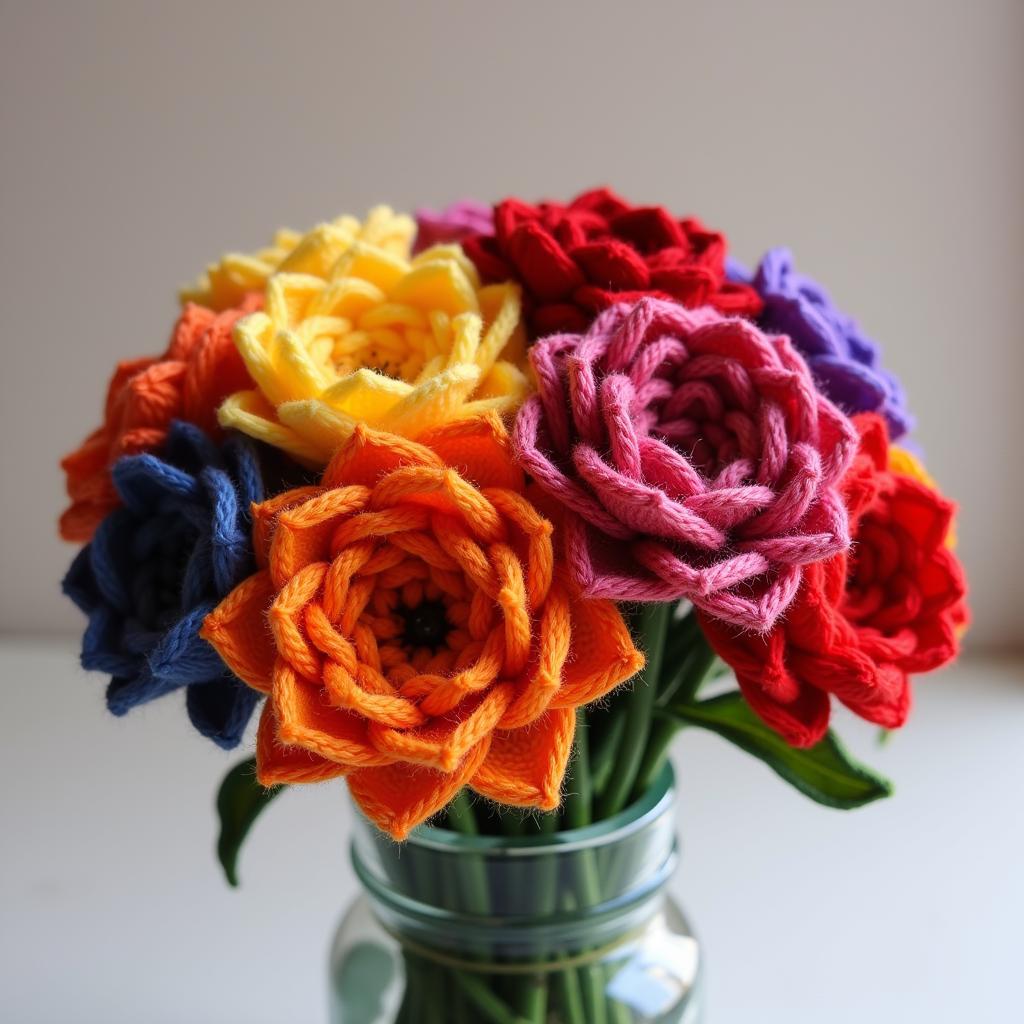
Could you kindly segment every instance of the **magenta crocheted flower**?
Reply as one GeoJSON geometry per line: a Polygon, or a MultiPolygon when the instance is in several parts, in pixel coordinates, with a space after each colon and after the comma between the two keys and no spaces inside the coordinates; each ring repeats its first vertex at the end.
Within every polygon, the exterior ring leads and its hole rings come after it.
{"type": "Polygon", "coordinates": [[[415,216],[418,230],[413,250],[416,254],[434,245],[460,242],[465,238],[488,233],[493,230],[493,216],[491,207],[471,199],[464,199],[451,204],[440,211],[424,208],[416,209],[415,216]]]}
{"type": "Polygon", "coordinates": [[[726,317],[708,308],[691,311],[669,301],[645,299],[608,308],[584,334],[559,334],[537,341],[530,354],[539,389],[519,411],[513,436],[518,458],[540,487],[567,511],[565,529],[567,561],[586,594],[619,600],[658,601],[686,598],[709,614],[744,628],[766,631],[791,602],[799,586],[803,567],[849,547],[847,514],[836,484],[856,452],[857,436],[853,423],[816,390],[806,365],[784,336],[766,336],[747,320],[726,317]]]}

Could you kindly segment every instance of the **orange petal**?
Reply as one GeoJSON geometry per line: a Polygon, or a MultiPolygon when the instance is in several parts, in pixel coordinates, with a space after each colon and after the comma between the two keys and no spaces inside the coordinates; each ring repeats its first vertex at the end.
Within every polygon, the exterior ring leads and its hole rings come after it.
{"type": "Polygon", "coordinates": [[[461,764],[469,752],[485,737],[492,733],[512,699],[513,689],[512,684],[500,684],[493,687],[480,698],[468,698],[459,709],[472,708],[457,721],[450,718],[434,720],[422,727],[403,730],[372,724],[368,728],[368,733],[376,749],[387,752],[393,760],[421,764],[449,773],[461,770],[461,764]]]}
{"type": "Polygon", "coordinates": [[[518,530],[522,537],[514,541],[522,550],[527,566],[527,588],[531,609],[536,610],[546,598],[551,585],[554,559],[552,536],[554,527],[525,496],[509,490],[490,488],[483,491],[484,495],[498,510],[504,519],[518,530]]]}
{"type": "Polygon", "coordinates": [[[357,770],[348,777],[348,785],[353,798],[363,811],[377,826],[397,840],[405,839],[411,830],[443,808],[477,772],[489,748],[491,740],[487,735],[470,751],[455,772],[442,773],[426,767],[397,763],[392,765],[357,770]]]}
{"type": "Polygon", "coordinates": [[[599,698],[638,672],[644,666],[644,656],[635,646],[621,613],[612,601],[586,599],[576,595],[570,597],[569,603],[572,620],[572,645],[570,657],[565,667],[562,685],[551,704],[551,708],[570,708],[586,704],[599,698]]]}
{"type": "Polygon", "coordinates": [[[253,526],[253,541],[256,559],[260,568],[265,568],[269,562],[271,542],[276,529],[278,516],[283,512],[304,502],[322,493],[322,488],[309,486],[296,488],[286,491],[253,506],[252,512],[253,526]]]}
{"type": "Polygon", "coordinates": [[[441,465],[440,459],[426,447],[403,437],[375,430],[360,423],[346,443],[337,451],[324,472],[323,483],[325,487],[337,487],[356,484],[372,488],[384,476],[401,467],[429,466],[437,468],[441,465]]]}
{"type": "Polygon", "coordinates": [[[559,805],[562,782],[573,742],[575,727],[575,712],[567,708],[547,712],[528,727],[509,731],[499,730],[494,733],[490,750],[470,784],[475,791],[499,803],[551,810],[559,805]]]}
{"type": "Polygon", "coordinates": [[[346,769],[337,763],[301,748],[284,744],[278,739],[276,718],[269,703],[264,705],[259,724],[256,749],[257,769],[257,778],[261,785],[268,787],[272,785],[320,782],[345,775],[346,769]]]}
{"type": "Polygon", "coordinates": [[[421,435],[420,442],[434,451],[446,465],[456,468],[462,476],[480,488],[491,487],[522,491],[524,484],[524,474],[512,457],[509,435],[499,415],[491,413],[486,415],[446,424],[430,430],[421,435]]]}
{"type": "Polygon", "coordinates": [[[336,529],[350,517],[360,512],[366,506],[369,494],[366,488],[354,485],[326,490],[295,507],[290,508],[279,515],[270,550],[270,566],[273,576],[279,587],[283,587],[286,581],[302,569],[314,562],[329,562],[332,556],[331,539],[336,529]]]}
{"type": "Polygon", "coordinates": [[[572,622],[568,599],[564,586],[556,581],[541,611],[539,623],[534,627],[538,640],[535,655],[520,686],[516,699],[503,716],[500,727],[509,730],[520,729],[532,723],[544,713],[560,693],[566,671],[572,636],[571,630],[572,622]]]}
{"type": "Polygon", "coordinates": [[[369,740],[366,720],[341,709],[332,707],[326,702],[321,688],[304,680],[286,663],[279,660],[275,668],[271,700],[277,723],[277,738],[287,745],[300,747],[347,768],[386,765],[395,759],[377,751],[369,740]]]}
{"type": "Polygon", "coordinates": [[[268,571],[263,570],[244,580],[205,617],[200,633],[201,637],[211,644],[233,673],[254,689],[266,693],[270,692],[273,668],[277,653],[266,618],[266,613],[276,593],[268,571]]]}

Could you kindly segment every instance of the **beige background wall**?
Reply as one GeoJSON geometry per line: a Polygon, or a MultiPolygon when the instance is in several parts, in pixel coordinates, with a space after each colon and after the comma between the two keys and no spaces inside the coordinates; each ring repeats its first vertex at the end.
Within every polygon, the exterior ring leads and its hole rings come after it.
{"type": "Polygon", "coordinates": [[[174,290],[224,249],[256,246],[280,223],[298,227],[383,200],[404,208],[469,196],[560,196],[605,181],[636,201],[661,201],[681,213],[695,211],[730,234],[737,253],[749,262],[770,245],[786,243],[885,346],[888,363],[908,384],[931,470],[964,505],[961,548],[974,582],[975,646],[1019,645],[1024,549],[1020,541],[1023,346],[1018,311],[1024,250],[1024,137],[1021,132],[1023,5],[1019,2],[689,3],[52,3],[0,2],[0,432],[4,527],[0,535],[0,630],[63,631],[79,626],[78,614],[60,598],[56,583],[72,553],[54,535],[62,487],[55,460],[95,424],[113,361],[162,349],[174,314],[174,290]]]}

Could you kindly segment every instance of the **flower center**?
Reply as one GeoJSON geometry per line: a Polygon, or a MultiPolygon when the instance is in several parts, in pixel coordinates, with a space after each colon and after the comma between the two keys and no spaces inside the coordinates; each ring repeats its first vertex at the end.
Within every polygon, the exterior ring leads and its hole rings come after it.
{"type": "Polygon", "coordinates": [[[656,418],[656,432],[688,458],[691,464],[707,478],[713,478],[726,466],[740,459],[755,460],[758,454],[759,432],[737,391],[737,384],[727,366],[713,365],[718,361],[716,357],[703,357],[704,366],[686,365],[676,381],[664,381],[672,386],[656,418]],[[690,376],[695,369],[701,370],[702,376],[690,376]]]}
{"type": "Polygon", "coordinates": [[[412,607],[401,605],[396,612],[404,621],[403,643],[413,650],[425,648],[434,653],[444,644],[452,628],[445,605],[440,599],[425,599],[412,607]]]}

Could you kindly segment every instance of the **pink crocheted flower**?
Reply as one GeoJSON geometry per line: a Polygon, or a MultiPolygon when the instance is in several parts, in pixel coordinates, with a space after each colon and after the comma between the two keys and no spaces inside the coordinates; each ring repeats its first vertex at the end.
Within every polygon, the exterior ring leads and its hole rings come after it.
{"type": "Polygon", "coordinates": [[[417,253],[434,245],[448,243],[457,243],[468,237],[488,233],[493,230],[493,216],[491,207],[471,199],[464,199],[451,204],[439,212],[426,208],[416,209],[415,216],[418,228],[413,252],[417,253]]]}
{"type": "Polygon", "coordinates": [[[767,631],[789,604],[799,587],[803,567],[848,548],[848,517],[836,484],[857,450],[854,424],[816,390],[806,365],[784,336],[766,336],[747,320],[726,317],[708,308],[693,311],[660,299],[644,299],[634,304],[617,304],[601,314],[585,334],[560,334],[538,341],[530,353],[539,391],[519,411],[513,436],[518,458],[542,489],[568,511],[565,528],[567,561],[586,594],[619,600],[658,601],[686,598],[712,616],[745,628],[767,631]]]}

